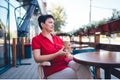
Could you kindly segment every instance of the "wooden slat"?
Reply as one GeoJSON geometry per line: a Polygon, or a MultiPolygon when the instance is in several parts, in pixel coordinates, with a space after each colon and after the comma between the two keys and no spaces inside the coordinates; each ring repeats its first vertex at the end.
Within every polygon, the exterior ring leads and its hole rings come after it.
{"type": "Polygon", "coordinates": [[[16,66],[16,42],[17,42],[16,38],[13,38],[13,49],[12,47],[13,51],[12,58],[12,63],[15,68],[16,66]]]}
{"type": "Polygon", "coordinates": [[[24,37],[21,38],[22,46],[22,59],[26,58],[25,57],[24,48],[24,37]]]}

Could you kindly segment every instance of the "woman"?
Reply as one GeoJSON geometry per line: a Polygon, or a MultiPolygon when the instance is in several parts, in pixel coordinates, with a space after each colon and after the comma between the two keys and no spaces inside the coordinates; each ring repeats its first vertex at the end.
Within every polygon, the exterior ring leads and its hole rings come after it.
{"type": "Polygon", "coordinates": [[[32,40],[32,45],[33,55],[36,62],[39,63],[41,62],[48,61],[51,63],[51,66],[43,67],[45,77],[48,79],[69,79],[86,78],[91,78],[91,75],[89,71],[89,68],[83,65],[80,65],[76,63],[72,60],[71,60],[66,57],[67,53],[67,52],[63,50],[64,48],[64,44],[62,40],[57,36],[53,35],[52,32],[54,29],[54,17],[51,15],[42,15],[38,18],[38,22],[40,27],[42,31],[39,35],[35,36],[32,40]],[[80,70],[84,70],[84,72],[78,71],[80,70]],[[85,74],[82,74],[83,73],[85,72],[85,74]],[[82,76],[84,75],[84,77],[82,76]]]}

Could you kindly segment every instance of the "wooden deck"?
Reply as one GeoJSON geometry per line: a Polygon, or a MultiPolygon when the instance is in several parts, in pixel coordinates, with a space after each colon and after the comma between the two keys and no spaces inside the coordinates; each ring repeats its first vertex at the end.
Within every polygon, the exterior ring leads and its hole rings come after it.
{"type": "MultiPolygon", "coordinates": [[[[37,62],[36,64],[33,58],[29,58],[31,59],[24,59],[23,58],[22,63],[31,63],[31,65],[21,65],[17,67],[12,67],[8,70],[2,74],[0,75],[0,79],[38,79],[37,66],[37,62]]],[[[102,80],[104,77],[104,71],[101,69],[100,71],[102,72],[100,73],[101,75],[102,80]]],[[[112,79],[119,79],[117,78],[113,76],[112,75],[112,79]]]]}
{"type": "Polygon", "coordinates": [[[33,58],[29,59],[24,59],[23,58],[22,63],[31,63],[31,65],[21,65],[17,67],[13,67],[9,69],[9,70],[4,73],[0,75],[0,79],[38,79],[37,68],[37,62],[36,64],[33,58]]]}

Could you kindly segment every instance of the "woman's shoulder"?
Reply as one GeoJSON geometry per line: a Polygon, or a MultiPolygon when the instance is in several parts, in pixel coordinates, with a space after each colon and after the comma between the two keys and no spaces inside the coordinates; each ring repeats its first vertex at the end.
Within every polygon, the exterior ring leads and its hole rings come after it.
{"type": "Polygon", "coordinates": [[[38,35],[37,35],[33,37],[32,40],[34,40],[38,38],[38,35]]]}
{"type": "Polygon", "coordinates": [[[41,39],[40,38],[40,34],[35,36],[32,38],[32,41],[35,40],[41,39]]]}

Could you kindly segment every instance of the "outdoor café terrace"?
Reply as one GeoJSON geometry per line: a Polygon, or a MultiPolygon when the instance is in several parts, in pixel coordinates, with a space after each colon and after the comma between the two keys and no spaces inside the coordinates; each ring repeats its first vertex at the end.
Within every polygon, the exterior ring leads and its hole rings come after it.
{"type": "MultiPolygon", "coordinates": [[[[114,79],[119,79],[120,77],[120,60],[119,56],[120,54],[119,49],[120,45],[110,44],[104,44],[100,43],[100,37],[101,39],[100,35],[102,34],[103,35],[102,33],[96,34],[90,34],[94,36],[94,41],[96,42],[83,42],[83,36],[89,35],[88,34],[90,33],[83,35],[82,33],[82,35],[80,34],[74,35],[74,39],[76,35],[77,36],[80,37],[77,39],[80,39],[76,41],[73,39],[71,39],[71,35],[67,35],[66,33],[64,34],[65,33],[60,34],[62,33],[56,35],[61,36],[62,36],[62,40],[63,39],[67,36],[69,36],[71,42],[73,46],[71,47],[75,50],[78,51],[77,53],[73,54],[74,56],[75,61],[82,63],[85,63],[91,65],[95,67],[93,70],[96,72],[92,74],[95,79],[102,79],[106,78],[105,71],[104,69],[106,65],[104,64],[107,64],[107,69],[108,69],[110,65],[110,72],[106,72],[109,73],[110,73],[111,77],[110,75],[109,78],[114,79]],[[79,58],[79,54],[80,56],[84,56],[89,55],[87,59],[90,59],[86,61],[81,60],[83,61],[81,61],[79,58]],[[97,57],[92,58],[92,60],[98,60],[97,62],[93,61],[94,62],[88,62],[91,61],[89,56],[91,56],[88,53],[95,55],[97,57]],[[100,56],[95,54],[100,54],[101,59],[97,59],[95,58],[100,56]],[[99,60],[105,60],[104,62],[100,62],[99,64],[99,60]],[[107,61],[111,61],[109,63],[105,62],[107,61]]],[[[8,70],[2,74],[0,75],[0,79],[38,79],[38,64],[36,63],[35,62],[32,55],[31,54],[31,56],[27,58],[23,57],[20,62],[20,64],[16,64],[16,59],[17,58],[13,57],[13,67],[8,70]]],[[[16,53],[14,53],[16,48],[14,45],[16,45],[13,39],[13,52],[14,56],[13,54],[14,57],[16,53]]],[[[28,42],[23,40],[27,40],[23,38],[23,39],[22,45],[26,45],[25,44],[24,42],[28,42]]],[[[117,32],[118,34],[118,31],[119,33],[118,28],[117,31],[110,32],[112,33],[116,33],[117,32]]],[[[114,26],[118,26],[119,29],[120,25],[114,24],[114,26]]],[[[104,32],[104,35],[108,33],[109,32],[104,32]]],[[[83,58],[85,57],[81,57],[81,59],[83,58]]],[[[112,24],[111,22],[110,24],[112,24]]],[[[107,25],[106,23],[105,25],[107,25]]],[[[114,30],[116,30],[115,28],[114,30]]],[[[32,54],[32,50],[31,53],[32,54]]],[[[26,54],[25,52],[24,54],[26,54]]],[[[16,39],[15,40],[16,42],[16,39]]],[[[29,46],[30,48],[30,45],[29,46]]]]}
{"type": "MultiPolygon", "coordinates": [[[[118,36],[117,38],[117,42],[114,40],[112,41],[117,43],[117,44],[112,43],[112,45],[110,39],[113,38],[112,34],[116,34],[120,33],[120,18],[110,21],[103,24],[98,25],[97,27],[92,25],[92,27],[82,28],[79,29],[72,33],[61,33],[55,34],[61,37],[60,38],[64,40],[66,39],[70,41],[72,45],[73,51],[72,55],[74,55],[74,59],[72,59],[78,63],[86,64],[90,66],[91,66],[91,73],[93,74],[93,78],[96,79],[120,79],[120,57],[120,44],[118,44],[119,41],[120,43],[120,39],[118,36]],[[104,37],[107,36],[106,38],[108,39],[108,43],[102,43],[104,42],[103,37],[104,37]],[[84,38],[88,39],[87,40],[86,42],[84,38]]],[[[8,49],[10,51],[11,55],[9,55],[11,59],[8,58],[7,59],[5,54],[6,64],[7,63],[9,62],[10,65],[8,69],[7,66],[4,67],[8,70],[5,70],[0,72],[0,79],[39,79],[38,76],[38,64],[35,62],[32,54],[31,43],[28,39],[27,35],[28,31],[29,30],[27,24],[28,26],[27,21],[29,22],[30,17],[34,14],[36,13],[34,12],[32,12],[33,7],[37,13],[38,9],[38,4],[36,9],[35,6],[36,2],[30,3],[28,2],[32,0],[30,0],[27,2],[23,0],[16,0],[20,2],[22,1],[23,3],[22,8],[23,6],[27,11],[28,7],[28,6],[25,7],[26,4],[29,4],[29,8],[30,7],[25,16],[27,16],[20,20],[22,20],[20,25],[16,26],[20,28],[18,28],[18,35],[17,33],[18,38],[13,38],[11,43],[9,43],[11,48],[7,49],[7,40],[5,36],[6,42],[6,43],[5,47],[3,47],[5,45],[0,46],[0,50],[3,54],[4,53],[3,48],[6,48],[5,49],[5,53],[8,49]],[[26,26],[27,26],[27,27],[23,27],[26,26]]],[[[21,7],[21,6],[14,8],[16,9],[20,7],[21,7]]],[[[46,5],[45,2],[44,5],[46,5]]],[[[5,41],[3,40],[2,40],[3,42],[5,41]]],[[[38,0],[33,0],[36,1],[38,0]]]]}

